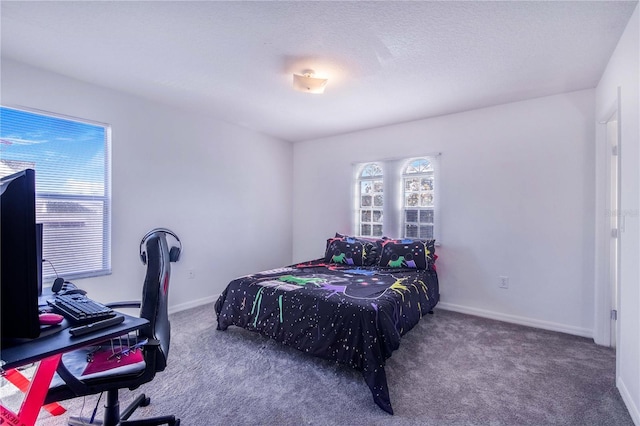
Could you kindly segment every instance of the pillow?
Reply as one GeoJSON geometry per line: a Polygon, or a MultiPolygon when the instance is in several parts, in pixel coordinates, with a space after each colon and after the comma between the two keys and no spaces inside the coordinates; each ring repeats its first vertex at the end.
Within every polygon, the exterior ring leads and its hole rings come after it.
{"type": "Polygon", "coordinates": [[[342,264],[354,266],[369,266],[375,264],[377,257],[376,245],[370,242],[336,233],[336,237],[328,239],[325,254],[325,262],[342,264]]]}
{"type": "Polygon", "coordinates": [[[400,240],[384,239],[379,241],[381,249],[379,264],[381,267],[404,268],[426,269],[434,265],[435,259],[435,240],[405,239],[400,240]]]}

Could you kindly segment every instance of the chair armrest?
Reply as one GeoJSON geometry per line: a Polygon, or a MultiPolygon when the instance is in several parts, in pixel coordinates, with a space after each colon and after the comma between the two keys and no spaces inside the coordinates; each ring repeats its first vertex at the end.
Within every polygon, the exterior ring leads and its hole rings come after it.
{"type": "Polygon", "coordinates": [[[114,302],[105,304],[105,307],[106,306],[113,309],[124,308],[140,308],[141,306],[141,302],[139,301],[124,301],[122,302],[114,302]]]}
{"type": "Polygon", "coordinates": [[[87,390],[87,386],[70,372],[65,365],[62,359],[61,359],[57,367],[56,372],[65,383],[72,392],[77,396],[86,395],[87,390]]]}

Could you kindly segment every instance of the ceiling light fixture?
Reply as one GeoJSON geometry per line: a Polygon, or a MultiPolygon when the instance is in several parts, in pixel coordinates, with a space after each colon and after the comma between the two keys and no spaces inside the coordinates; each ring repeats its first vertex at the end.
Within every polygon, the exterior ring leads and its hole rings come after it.
{"type": "Polygon", "coordinates": [[[305,70],[302,75],[293,73],[293,88],[296,90],[309,93],[320,94],[324,92],[328,79],[314,77],[314,70],[305,70]]]}

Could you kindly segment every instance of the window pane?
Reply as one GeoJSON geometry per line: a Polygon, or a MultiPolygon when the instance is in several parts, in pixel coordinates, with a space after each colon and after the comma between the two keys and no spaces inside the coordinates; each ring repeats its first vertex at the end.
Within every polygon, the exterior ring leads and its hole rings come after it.
{"type": "Polygon", "coordinates": [[[430,193],[424,193],[420,195],[420,206],[424,207],[433,206],[433,195],[430,193]]]}
{"type": "Polygon", "coordinates": [[[420,222],[423,223],[433,223],[434,218],[434,214],[433,210],[421,210],[420,213],[420,222]]]}
{"type": "Polygon", "coordinates": [[[418,237],[425,238],[433,238],[434,232],[433,226],[435,217],[433,208],[435,204],[434,195],[434,168],[432,162],[425,158],[417,158],[409,161],[406,165],[403,172],[404,220],[403,224],[405,236],[414,238],[418,237]]]}
{"type": "Polygon", "coordinates": [[[412,207],[416,207],[418,206],[419,194],[415,193],[410,193],[412,194],[408,194],[405,198],[405,206],[412,207]]]}
{"type": "Polygon", "coordinates": [[[420,228],[420,233],[419,237],[421,238],[428,239],[433,239],[433,226],[431,225],[421,225],[420,228]]]}
{"type": "Polygon", "coordinates": [[[418,227],[415,225],[406,225],[405,228],[405,237],[410,238],[417,238],[418,236],[418,227]]]}
{"type": "Polygon", "coordinates": [[[2,168],[2,176],[25,169],[25,164],[36,170],[36,193],[74,194],[104,196],[105,192],[105,154],[106,132],[105,127],[55,117],[2,107],[0,111],[0,128],[2,168]],[[17,162],[19,167],[16,171],[12,166],[12,161],[17,162]],[[11,169],[5,173],[6,166],[11,169]]]}
{"type": "Polygon", "coordinates": [[[426,178],[422,178],[421,181],[421,189],[424,191],[429,190],[433,190],[433,177],[430,177],[426,178]]]}
{"type": "Polygon", "coordinates": [[[405,169],[404,174],[424,173],[433,171],[433,167],[429,161],[423,158],[419,159],[416,159],[410,162],[405,169]]]}
{"type": "Polygon", "coordinates": [[[375,163],[370,163],[372,164],[367,164],[363,169],[360,176],[363,177],[368,177],[381,176],[383,175],[382,170],[382,169],[379,165],[375,163]]]}
{"type": "Polygon", "coordinates": [[[83,268],[89,273],[99,271],[103,268],[103,253],[106,243],[103,232],[105,214],[104,203],[99,201],[55,200],[47,200],[39,199],[37,203],[37,211],[38,221],[43,223],[43,252],[48,253],[46,259],[54,259],[55,272],[46,268],[51,268],[47,261],[44,265],[44,272],[49,272],[53,275],[69,276],[77,271],[78,259],[82,259],[83,268]]]}
{"type": "Polygon", "coordinates": [[[383,191],[384,193],[384,185],[382,163],[368,163],[361,170],[356,185],[358,191],[359,203],[359,210],[357,214],[357,219],[356,228],[359,232],[359,235],[368,236],[372,236],[373,229],[371,224],[378,222],[382,215],[382,209],[384,202],[383,191]],[[377,211],[371,208],[376,207],[377,211]]]}
{"type": "Polygon", "coordinates": [[[420,180],[417,178],[413,178],[409,179],[405,179],[405,190],[408,191],[418,191],[420,188],[420,180]]]}
{"type": "Polygon", "coordinates": [[[373,225],[373,231],[372,236],[382,236],[382,225],[373,225]]]}
{"type": "Polygon", "coordinates": [[[108,172],[108,127],[79,120],[8,108],[0,107],[0,175],[6,175],[28,168],[36,170],[36,220],[43,225],[43,257],[49,261],[43,264],[43,275],[45,279],[60,275],[70,279],[110,273],[110,238],[108,172]]]}

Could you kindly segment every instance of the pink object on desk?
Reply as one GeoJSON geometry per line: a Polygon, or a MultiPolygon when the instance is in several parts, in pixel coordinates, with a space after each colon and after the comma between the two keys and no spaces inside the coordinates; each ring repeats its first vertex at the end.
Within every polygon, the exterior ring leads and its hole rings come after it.
{"type": "Polygon", "coordinates": [[[55,325],[60,323],[63,321],[64,317],[61,315],[53,313],[44,313],[39,315],[39,320],[41,325],[55,325]]]}

